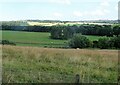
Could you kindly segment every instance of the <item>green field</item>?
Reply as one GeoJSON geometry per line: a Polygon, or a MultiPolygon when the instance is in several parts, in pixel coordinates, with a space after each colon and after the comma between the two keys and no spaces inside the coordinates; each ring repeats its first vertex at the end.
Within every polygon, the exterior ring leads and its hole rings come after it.
{"type": "Polygon", "coordinates": [[[56,46],[54,47],[60,46],[64,46],[67,41],[65,40],[55,40],[50,38],[50,33],[45,33],[41,32],[43,33],[37,32],[28,32],[14,31],[2,31],[2,39],[4,40],[8,40],[14,42],[16,42],[17,45],[28,46],[54,46],[52,47],[56,46]]]}
{"type": "MultiPolygon", "coordinates": [[[[29,32],[15,31],[2,31],[2,39],[4,40],[8,40],[13,42],[17,42],[15,43],[19,46],[35,46],[46,47],[44,46],[51,47],[63,47],[67,45],[68,40],[59,40],[51,39],[50,37],[50,33],[36,32],[29,32]]],[[[97,36],[85,36],[88,37],[91,41],[96,40],[97,40],[101,37],[97,36]]]]}
{"type": "Polygon", "coordinates": [[[2,67],[3,70],[2,75],[3,83],[75,83],[76,78],[75,77],[76,73],[80,75],[80,83],[117,83],[118,71],[118,51],[116,50],[97,50],[79,49],[80,50],[74,49],[65,49],[45,48],[32,47],[16,46],[5,46],[5,45],[1,47],[3,48],[2,59],[3,64],[2,67]]]}

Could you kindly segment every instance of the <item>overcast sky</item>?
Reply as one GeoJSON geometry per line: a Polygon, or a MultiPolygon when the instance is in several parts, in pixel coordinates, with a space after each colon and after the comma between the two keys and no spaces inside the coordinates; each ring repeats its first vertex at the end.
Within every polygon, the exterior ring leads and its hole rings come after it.
{"type": "Polygon", "coordinates": [[[5,20],[3,21],[10,20],[20,20],[31,19],[48,20],[59,20],[72,21],[89,20],[104,20],[109,19],[117,20],[118,18],[118,1],[120,0],[89,0],[91,1],[85,0],[0,0],[0,21],[5,20]]]}

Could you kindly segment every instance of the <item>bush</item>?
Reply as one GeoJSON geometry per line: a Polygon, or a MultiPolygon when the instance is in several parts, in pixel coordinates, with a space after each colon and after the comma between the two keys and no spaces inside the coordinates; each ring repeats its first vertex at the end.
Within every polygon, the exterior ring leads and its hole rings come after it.
{"type": "Polygon", "coordinates": [[[109,44],[110,49],[111,48],[115,48],[115,45],[116,37],[112,37],[111,39],[110,37],[109,44]]]}
{"type": "Polygon", "coordinates": [[[110,39],[106,37],[102,38],[101,37],[98,41],[98,47],[102,49],[106,49],[110,47],[109,43],[110,39]]]}
{"type": "Polygon", "coordinates": [[[120,36],[120,26],[115,26],[114,28],[113,26],[113,32],[115,36],[116,34],[117,38],[119,34],[120,36]]]}
{"type": "MultiPolygon", "coordinates": [[[[101,38],[98,40],[98,48],[104,49],[113,48],[120,48],[120,36],[116,37],[108,38],[107,37],[101,38]]],[[[94,43],[93,44],[94,46],[94,43]]]]}
{"type": "Polygon", "coordinates": [[[118,37],[114,37],[114,47],[119,48],[120,48],[120,34],[118,37]]]}
{"type": "Polygon", "coordinates": [[[98,41],[93,41],[92,46],[94,48],[98,48],[98,41]]]}
{"type": "Polygon", "coordinates": [[[0,43],[1,44],[6,45],[4,44],[9,45],[16,45],[16,44],[7,40],[2,40],[0,43]]]}
{"type": "Polygon", "coordinates": [[[69,46],[72,48],[85,48],[90,47],[90,41],[91,40],[87,39],[88,38],[80,34],[77,34],[73,36],[73,37],[69,42],[69,46]]]}

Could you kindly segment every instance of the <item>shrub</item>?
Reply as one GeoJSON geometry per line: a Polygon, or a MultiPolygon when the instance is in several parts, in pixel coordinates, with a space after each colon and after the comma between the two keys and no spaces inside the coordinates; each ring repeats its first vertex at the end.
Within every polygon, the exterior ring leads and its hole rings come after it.
{"type": "Polygon", "coordinates": [[[120,34],[118,37],[114,37],[114,47],[119,48],[120,48],[120,34]]]}
{"type": "Polygon", "coordinates": [[[100,38],[98,41],[93,41],[93,47],[97,47],[102,49],[115,48],[120,48],[120,36],[116,37],[107,38],[109,37],[100,38]]]}
{"type": "Polygon", "coordinates": [[[98,41],[93,41],[92,47],[94,48],[98,48],[98,41]]]}
{"type": "Polygon", "coordinates": [[[16,45],[16,44],[7,40],[2,40],[0,43],[1,44],[6,45],[4,44],[9,45],[16,45]]]}
{"type": "Polygon", "coordinates": [[[101,37],[98,41],[98,47],[102,49],[106,49],[110,47],[109,42],[110,39],[106,37],[102,38],[101,37]]]}
{"type": "Polygon", "coordinates": [[[110,49],[111,48],[115,48],[115,45],[116,37],[112,37],[111,39],[110,37],[109,44],[110,49]]]}
{"type": "Polygon", "coordinates": [[[85,48],[90,46],[90,41],[91,40],[87,39],[88,38],[80,34],[77,34],[73,36],[73,37],[69,42],[69,46],[72,48],[85,48]]]}
{"type": "Polygon", "coordinates": [[[115,26],[114,28],[113,26],[113,31],[114,35],[118,36],[119,34],[120,36],[120,26],[115,26]]]}

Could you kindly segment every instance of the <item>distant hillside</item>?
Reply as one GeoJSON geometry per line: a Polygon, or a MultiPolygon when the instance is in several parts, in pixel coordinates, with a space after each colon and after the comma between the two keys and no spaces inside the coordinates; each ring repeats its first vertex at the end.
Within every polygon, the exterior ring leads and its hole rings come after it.
{"type": "Polygon", "coordinates": [[[40,22],[44,23],[42,22],[46,23],[50,23],[55,22],[53,23],[57,22],[55,23],[59,22],[63,22],[59,20],[26,20],[29,22],[40,22]]]}
{"type": "Polygon", "coordinates": [[[105,23],[114,24],[118,23],[118,20],[88,20],[74,21],[67,21],[53,20],[28,20],[26,21],[32,22],[36,22],[49,23],[64,23],[73,22],[73,23],[77,22],[81,22],[94,23],[105,23]]]}
{"type": "Polygon", "coordinates": [[[89,21],[84,21],[82,22],[86,22],[99,23],[105,23],[114,24],[118,23],[118,20],[91,20],[89,21]]]}
{"type": "Polygon", "coordinates": [[[30,25],[26,22],[28,21],[1,21],[0,23],[3,23],[0,25],[2,25],[15,26],[26,26],[30,25]]]}

